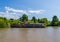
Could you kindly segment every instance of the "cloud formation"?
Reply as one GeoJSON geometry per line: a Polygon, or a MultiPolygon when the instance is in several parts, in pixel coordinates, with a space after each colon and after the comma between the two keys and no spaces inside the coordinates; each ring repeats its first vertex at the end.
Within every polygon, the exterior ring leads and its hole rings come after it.
{"type": "Polygon", "coordinates": [[[25,13],[25,11],[23,10],[18,10],[13,8],[7,7],[4,8],[8,11],[16,12],[25,13]]]}
{"type": "Polygon", "coordinates": [[[36,14],[42,14],[47,10],[20,10],[8,7],[5,7],[5,12],[0,12],[0,15],[3,15],[8,18],[9,16],[9,18],[12,17],[17,16],[15,18],[19,17],[16,15],[20,14],[24,14],[24,13],[28,15],[31,14],[29,15],[36,14]]]}
{"type": "Polygon", "coordinates": [[[44,10],[29,10],[28,12],[32,14],[41,14],[46,11],[44,10]]]}
{"type": "Polygon", "coordinates": [[[47,10],[27,10],[29,11],[25,10],[27,11],[23,10],[18,10],[13,8],[7,7],[5,7],[6,11],[9,11],[17,13],[25,13],[36,14],[41,14],[47,10]]]}
{"type": "Polygon", "coordinates": [[[0,12],[0,14],[5,14],[5,12],[0,12]]]}

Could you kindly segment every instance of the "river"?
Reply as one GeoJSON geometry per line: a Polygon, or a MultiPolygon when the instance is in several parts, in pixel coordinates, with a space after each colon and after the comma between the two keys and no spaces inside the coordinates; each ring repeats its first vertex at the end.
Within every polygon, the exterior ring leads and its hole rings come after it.
{"type": "Polygon", "coordinates": [[[60,42],[60,27],[48,27],[44,28],[10,28],[2,29],[1,27],[0,32],[0,42],[60,42]]]}

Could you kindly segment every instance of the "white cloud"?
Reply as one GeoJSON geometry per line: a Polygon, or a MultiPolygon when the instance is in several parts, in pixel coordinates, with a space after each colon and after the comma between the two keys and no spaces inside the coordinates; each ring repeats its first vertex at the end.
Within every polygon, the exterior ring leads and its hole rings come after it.
{"type": "Polygon", "coordinates": [[[15,13],[9,13],[12,14],[17,14],[15,13]]]}
{"type": "Polygon", "coordinates": [[[19,13],[17,12],[22,13],[26,13],[26,11],[22,10],[18,10],[13,8],[7,7],[4,8],[8,11],[16,12],[19,13]]]}
{"type": "Polygon", "coordinates": [[[32,14],[35,14],[33,13],[37,14],[41,14],[45,12],[45,10],[29,10],[28,12],[32,14]]]}
{"type": "Polygon", "coordinates": [[[17,18],[19,16],[17,15],[23,14],[24,14],[24,13],[28,15],[37,14],[42,14],[46,11],[44,10],[31,10],[33,9],[25,10],[20,10],[8,7],[5,7],[5,12],[0,12],[0,17],[1,15],[8,18],[14,18],[12,17],[17,18]]]}
{"type": "Polygon", "coordinates": [[[47,10],[27,10],[29,11],[25,10],[18,10],[13,8],[7,7],[5,7],[6,11],[11,11],[17,13],[23,13],[30,14],[28,13],[33,14],[35,13],[36,14],[41,14],[45,12],[47,10]]]}
{"type": "Polygon", "coordinates": [[[5,12],[0,12],[0,14],[5,14],[5,12]]]}

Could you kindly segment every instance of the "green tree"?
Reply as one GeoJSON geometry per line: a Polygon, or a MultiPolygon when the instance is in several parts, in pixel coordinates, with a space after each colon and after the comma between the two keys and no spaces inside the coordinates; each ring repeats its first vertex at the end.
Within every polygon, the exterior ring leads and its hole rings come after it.
{"type": "Polygon", "coordinates": [[[20,24],[20,21],[19,20],[11,19],[9,21],[11,25],[16,24],[16,25],[20,24]]]}
{"type": "Polygon", "coordinates": [[[20,17],[19,20],[22,21],[22,17],[20,17]]]}
{"type": "Polygon", "coordinates": [[[32,20],[35,24],[37,21],[37,20],[34,15],[32,18],[32,20]]]}
{"type": "Polygon", "coordinates": [[[59,20],[57,16],[53,16],[51,24],[53,26],[57,26],[59,21],[59,20]]]}
{"type": "Polygon", "coordinates": [[[38,23],[46,23],[44,24],[48,25],[48,19],[46,18],[41,18],[43,19],[38,19],[38,23]]]}
{"type": "Polygon", "coordinates": [[[20,16],[20,20],[23,22],[28,21],[28,16],[25,14],[23,14],[21,18],[20,16]]]}
{"type": "Polygon", "coordinates": [[[38,17],[38,23],[40,23],[40,19],[38,17]]]}
{"type": "Polygon", "coordinates": [[[4,28],[8,27],[8,20],[6,18],[2,17],[0,17],[0,28],[4,28]]]}
{"type": "Polygon", "coordinates": [[[40,19],[40,22],[43,23],[47,23],[48,21],[48,19],[47,18],[44,18],[40,19]]]}

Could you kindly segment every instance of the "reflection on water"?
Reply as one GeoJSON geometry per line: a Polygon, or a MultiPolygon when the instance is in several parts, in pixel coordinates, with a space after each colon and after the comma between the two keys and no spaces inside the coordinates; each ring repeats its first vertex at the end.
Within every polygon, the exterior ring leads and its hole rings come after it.
{"type": "Polygon", "coordinates": [[[45,28],[24,28],[26,29],[22,28],[12,28],[4,29],[0,29],[0,42],[60,42],[60,27],[49,27],[45,28]]]}

